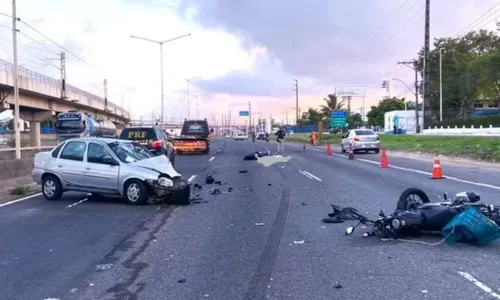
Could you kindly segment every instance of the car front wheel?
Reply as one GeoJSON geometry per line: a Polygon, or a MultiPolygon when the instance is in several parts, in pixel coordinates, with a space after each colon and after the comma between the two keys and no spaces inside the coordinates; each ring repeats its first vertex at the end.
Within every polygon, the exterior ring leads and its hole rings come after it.
{"type": "Polygon", "coordinates": [[[53,201],[54,200],[59,200],[61,197],[63,193],[62,186],[58,178],[52,175],[48,175],[43,179],[42,186],[42,192],[45,198],[45,199],[53,201]]]}
{"type": "Polygon", "coordinates": [[[142,205],[147,202],[149,198],[149,194],[147,186],[144,182],[137,179],[134,179],[127,182],[124,189],[124,193],[125,199],[128,204],[135,205],[142,205]]]}

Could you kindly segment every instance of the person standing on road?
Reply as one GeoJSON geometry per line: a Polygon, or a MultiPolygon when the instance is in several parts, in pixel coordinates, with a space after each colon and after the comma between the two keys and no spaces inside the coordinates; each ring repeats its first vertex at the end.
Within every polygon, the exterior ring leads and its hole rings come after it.
{"type": "Polygon", "coordinates": [[[284,139],[286,135],[286,133],[281,127],[275,134],[277,138],[278,147],[277,148],[277,153],[280,153],[284,151],[284,139]]]}

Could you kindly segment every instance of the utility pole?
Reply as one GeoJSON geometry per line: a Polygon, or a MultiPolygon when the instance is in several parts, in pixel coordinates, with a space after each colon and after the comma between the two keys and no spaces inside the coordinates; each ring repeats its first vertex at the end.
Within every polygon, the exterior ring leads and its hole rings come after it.
{"type": "Polygon", "coordinates": [[[61,64],[61,89],[61,97],[63,100],[67,98],[66,91],[66,63],[65,52],[61,52],[60,56],[61,64]]]}
{"type": "Polygon", "coordinates": [[[352,114],[351,113],[351,98],[352,98],[351,96],[347,96],[348,106],[348,115],[352,114]]]}
{"type": "Polygon", "coordinates": [[[299,91],[298,80],[296,79],[294,79],[295,83],[295,89],[294,87],[296,99],[296,120],[300,119],[299,118],[299,113],[298,96],[298,89],[299,91]]]}
{"type": "Polygon", "coordinates": [[[442,82],[442,48],[440,48],[439,51],[439,77],[440,101],[440,122],[444,121],[443,120],[443,101],[442,82]]]}
{"type": "Polygon", "coordinates": [[[227,120],[227,126],[230,127],[231,125],[231,119],[232,121],[231,116],[231,110],[229,110],[229,112],[227,120]]]}
{"type": "Polygon", "coordinates": [[[13,61],[14,65],[13,76],[13,83],[15,103],[14,115],[15,145],[15,155],[16,159],[21,159],[21,152],[20,129],[20,120],[19,116],[20,112],[19,105],[19,98],[18,75],[18,65],[17,42],[17,20],[18,22],[16,7],[16,1],[12,0],[12,17],[13,51],[13,61]]]}
{"type": "Polygon", "coordinates": [[[198,95],[195,96],[196,101],[195,99],[196,107],[196,118],[199,119],[199,108],[198,95]]]}
{"type": "Polygon", "coordinates": [[[190,118],[190,79],[185,80],[187,81],[187,97],[188,113],[188,121],[190,118]]]}
{"type": "Polygon", "coordinates": [[[423,109],[423,123],[425,123],[425,116],[426,112],[430,109],[430,67],[430,0],[426,0],[425,15],[425,22],[424,45],[424,82],[423,86],[424,90],[423,109]]]}
{"type": "Polygon", "coordinates": [[[66,80],[65,53],[61,52],[59,58],[48,58],[42,59],[46,62],[51,65],[60,70],[61,75],[61,99],[66,99],[66,80]],[[60,61],[60,67],[56,65],[51,62],[52,60],[56,60],[60,61]]]}
{"type": "Polygon", "coordinates": [[[108,98],[107,83],[107,79],[104,79],[103,83],[104,89],[104,93],[105,111],[108,111],[108,98]]]}
{"type": "Polygon", "coordinates": [[[405,65],[413,69],[415,74],[415,107],[416,129],[416,133],[420,133],[421,132],[420,128],[419,113],[418,90],[418,62],[419,61],[416,60],[412,61],[408,61],[398,62],[398,65],[399,64],[405,65]]]}
{"type": "Polygon", "coordinates": [[[251,117],[252,119],[252,114],[251,101],[248,101],[249,117],[248,121],[248,125],[247,134],[251,133],[250,132],[251,126],[252,126],[251,121],[252,121],[251,117]]]}

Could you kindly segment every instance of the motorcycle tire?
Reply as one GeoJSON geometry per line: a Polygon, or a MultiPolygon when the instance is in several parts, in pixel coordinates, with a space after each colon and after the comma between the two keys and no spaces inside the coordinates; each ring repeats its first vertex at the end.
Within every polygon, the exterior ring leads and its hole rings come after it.
{"type": "Polygon", "coordinates": [[[416,188],[409,188],[404,191],[401,194],[398,200],[396,209],[406,210],[413,209],[412,206],[426,203],[430,203],[430,200],[428,196],[423,190],[416,188]],[[419,203],[413,202],[413,204],[411,199],[408,199],[413,195],[419,197],[422,203],[419,203]]]}

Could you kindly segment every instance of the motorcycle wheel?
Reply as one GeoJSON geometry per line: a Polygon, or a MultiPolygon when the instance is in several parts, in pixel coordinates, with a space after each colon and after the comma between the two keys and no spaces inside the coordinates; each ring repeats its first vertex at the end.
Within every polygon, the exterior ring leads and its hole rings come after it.
{"type": "Polygon", "coordinates": [[[398,200],[396,209],[409,210],[411,210],[425,203],[430,203],[430,200],[428,196],[423,190],[416,188],[409,188],[404,191],[401,194],[398,200]]]}

